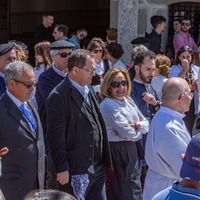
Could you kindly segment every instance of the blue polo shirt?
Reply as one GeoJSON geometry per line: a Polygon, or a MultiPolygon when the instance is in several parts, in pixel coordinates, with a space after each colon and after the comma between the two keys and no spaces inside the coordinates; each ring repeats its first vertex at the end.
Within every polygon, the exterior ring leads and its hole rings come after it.
{"type": "Polygon", "coordinates": [[[200,190],[195,189],[191,188],[188,188],[180,186],[180,182],[176,181],[175,181],[171,187],[169,187],[155,195],[152,200],[200,200],[200,190]]]}

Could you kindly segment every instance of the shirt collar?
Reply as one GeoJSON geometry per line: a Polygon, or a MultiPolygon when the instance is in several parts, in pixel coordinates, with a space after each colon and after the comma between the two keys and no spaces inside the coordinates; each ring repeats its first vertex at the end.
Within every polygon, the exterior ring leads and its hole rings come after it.
{"type": "Polygon", "coordinates": [[[73,86],[82,94],[85,99],[87,98],[89,91],[89,90],[88,86],[82,86],[70,78],[68,77],[73,86]]]}
{"type": "Polygon", "coordinates": [[[185,114],[179,112],[172,109],[168,107],[161,106],[159,110],[161,112],[166,113],[178,118],[183,119],[185,116],[185,114]]]}
{"type": "Polygon", "coordinates": [[[4,73],[0,72],[0,77],[4,78],[5,77],[4,73]]]}
{"type": "Polygon", "coordinates": [[[15,104],[18,108],[21,106],[22,102],[19,100],[14,96],[7,90],[6,91],[7,94],[10,98],[15,104]]]}
{"type": "Polygon", "coordinates": [[[63,77],[67,76],[66,75],[66,73],[64,73],[58,69],[54,66],[52,66],[53,70],[59,75],[63,77]]]}

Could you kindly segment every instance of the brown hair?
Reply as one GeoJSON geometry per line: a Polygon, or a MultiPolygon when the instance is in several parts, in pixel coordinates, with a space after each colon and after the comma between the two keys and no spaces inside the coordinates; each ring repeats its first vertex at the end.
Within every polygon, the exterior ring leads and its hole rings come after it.
{"type": "Polygon", "coordinates": [[[161,54],[157,54],[155,59],[156,67],[157,68],[159,69],[159,73],[164,76],[168,77],[169,71],[171,64],[171,60],[166,56],[161,54]]]}
{"type": "Polygon", "coordinates": [[[41,42],[37,43],[34,47],[35,54],[42,56],[42,57],[44,61],[45,69],[46,67],[51,65],[53,61],[52,62],[52,58],[50,54],[50,42],[46,41],[41,42]]]}
{"type": "Polygon", "coordinates": [[[68,71],[70,71],[76,66],[80,68],[83,68],[85,66],[87,57],[90,56],[88,57],[92,57],[91,53],[88,51],[84,49],[78,49],[74,51],[73,51],[69,57],[68,60],[68,71]]]}
{"type": "Polygon", "coordinates": [[[25,52],[21,46],[17,44],[15,44],[14,49],[16,53],[16,59],[19,61],[23,61],[24,63],[27,59],[25,52]]]}
{"type": "Polygon", "coordinates": [[[116,41],[117,39],[117,29],[115,28],[110,28],[106,30],[106,33],[109,40],[116,41]]]}
{"type": "Polygon", "coordinates": [[[91,51],[97,48],[98,47],[102,47],[104,49],[105,48],[105,44],[103,40],[100,38],[95,37],[93,38],[92,39],[89,43],[87,49],[87,50],[91,51]]]}

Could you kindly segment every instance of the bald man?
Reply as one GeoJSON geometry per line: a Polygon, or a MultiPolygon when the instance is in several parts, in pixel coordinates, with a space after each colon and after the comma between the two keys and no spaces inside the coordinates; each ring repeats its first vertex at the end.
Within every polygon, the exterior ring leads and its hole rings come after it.
{"type": "Polygon", "coordinates": [[[182,162],[181,158],[181,154],[185,151],[188,144],[191,139],[190,135],[185,126],[183,119],[185,115],[184,113],[188,111],[189,109],[192,98],[192,94],[190,88],[188,84],[184,79],[177,77],[171,78],[164,84],[162,91],[162,105],[158,111],[155,115],[150,125],[150,129],[147,138],[145,150],[145,157],[148,167],[147,175],[145,180],[144,193],[143,200],[147,200],[152,199],[155,194],[171,185],[174,180],[180,180],[180,170],[182,162]]]}

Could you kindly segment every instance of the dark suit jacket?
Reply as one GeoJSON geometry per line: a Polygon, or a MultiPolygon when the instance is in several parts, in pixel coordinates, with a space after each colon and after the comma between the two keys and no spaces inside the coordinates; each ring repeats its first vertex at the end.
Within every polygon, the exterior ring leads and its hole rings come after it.
{"type": "Polygon", "coordinates": [[[5,83],[4,78],[0,77],[0,96],[6,91],[6,87],[5,83]]]}
{"type": "Polygon", "coordinates": [[[46,132],[46,104],[47,98],[50,93],[64,78],[55,72],[52,67],[42,73],[39,78],[38,81],[36,88],[36,92],[35,95],[38,107],[38,111],[40,116],[40,118],[43,128],[45,134],[46,132]]]}
{"type": "MultiPolygon", "coordinates": [[[[77,89],[73,87],[67,76],[52,92],[49,97],[47,103],[47,137],[50,150],[54,162],[55,168],[57,173],[69,170],[71,174],[88,174],[88,168],[92,165],[93,149],[93,131],[91,123],[88,117],[86,109],[84,105],[84,99],[77,89]]],[[[105,125],[101,114],[98,107],[97,97],[91,89],[92,98],[96,108],[102,129],[103,147],[101,152],[102,156],[103,163],[107,166],[111,167],[110,153],[105,125]]]]}
{"type": "Polygon", "coordinates": [[[33,103],[29,101],[28,103],[33,113],[37,123],[37,128],[35,136],[32,133],[28,123],[18,108],[5,92],[0,99],[0,148],[4,147],[8,147],[9,151],[2,160],[2,175],[0,178],[0,187],[6,199],[7,200],[22,200],[26,194],[32,190],[39,188],[43,188],[44,184],[45,160],[45,149],[42,129],[38,114],[33,103]]]}

